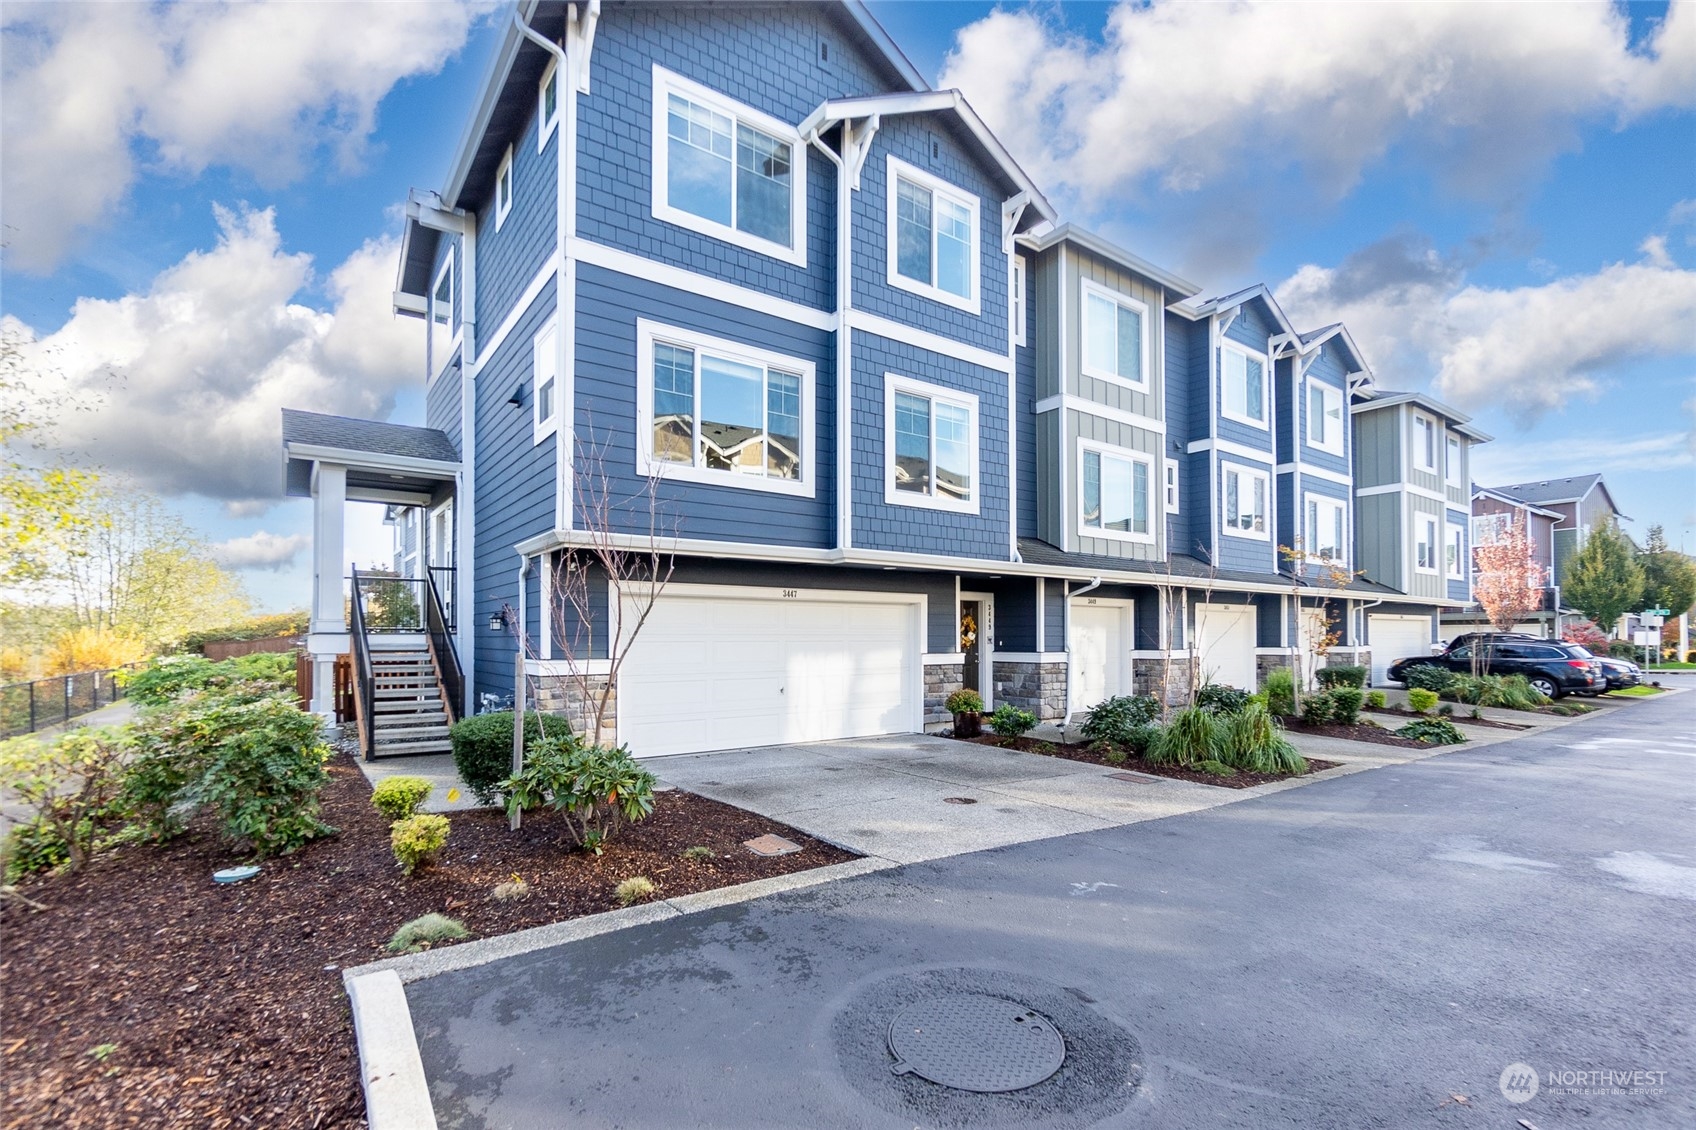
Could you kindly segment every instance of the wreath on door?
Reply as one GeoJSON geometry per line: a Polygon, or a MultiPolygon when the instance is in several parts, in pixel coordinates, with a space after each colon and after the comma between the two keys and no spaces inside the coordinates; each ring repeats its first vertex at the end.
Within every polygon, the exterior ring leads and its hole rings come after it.
{"type": "Polygon", "coordinates": [[[969,651],[977,639],[978,626],[974,616],[969,612],[963,612],[961,617],[960,634],[960,650],[964,652],[969,651]]]}

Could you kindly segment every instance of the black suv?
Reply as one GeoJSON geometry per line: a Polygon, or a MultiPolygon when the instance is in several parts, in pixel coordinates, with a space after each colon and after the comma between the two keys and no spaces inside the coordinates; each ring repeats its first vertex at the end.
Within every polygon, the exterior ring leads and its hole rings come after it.
{"type": "Polygon", "coordinates": [[[1523,674],[1533,688],[1551,699],[1567,694],[1594,695],[1606,690],[1607,683],[1599,662],[1584,647],[1560,641],[1491,633],[1483,639],[1457,643],[1441,655],[1411,657],[1395,661],[1388,669],[1389,679],[1405,684],[1407,669],[1420,665],[1439,666],[1458,674],[1473,674],[1474,647],[1480,648],[1479,667],[1482,673],[1498,675],[1523,674]]]}

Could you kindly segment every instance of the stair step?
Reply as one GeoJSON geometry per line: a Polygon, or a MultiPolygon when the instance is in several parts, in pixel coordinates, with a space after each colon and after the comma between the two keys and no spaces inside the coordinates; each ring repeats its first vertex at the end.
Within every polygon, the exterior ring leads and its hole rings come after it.
{"type": "Polygon", "coordinates": [[[431,740],[446,740],[449,736],[449,728],[444,725],[414,727],[378,728],[376,732],[377,745],[381,747],[396,744],[405,744],[413,742],[431,740]]]}
{"type": "Polygon", "coordinates": [[[424,702],[440,702],[440,696],[432,684],[428,690],[410,689],[386,689],[380,688],[375,691],[375,698],[379,700],[406,700],[424,702]]]}
{"type": "Polygon", "coordinates": [[[424,677],[411,676],[387,677],[379,674],[374,680],[378,689],[395,689],[405,687],[433,687],[436,683],[434,676],[424,677]]]}
{"type": "Polygon", "coordinates": [[[450,753],[452,748],[450,741],[444,739],[389,745],[379,743],[375,751],[376,756],[385,756],[409,754],[450,753]]]}
{"type": "Polygon", "coordinates": [[[373,663],[396,662],[428,662],[432,659],[429,651],[370,651],[369,655],[373,663]]]}
{"type": "Polygon", "coordinates": [[[427,661],[407,661],[390,663],[374,662],[373,669],[377,671],[416,670],[420,671],[433,669],[433,665],[427,661]]]}
{"type": "Polygon", "coordinates": [[[409,696],[404,699],[380,699],[374,705],[374,713],[380,716],[392,714],[409,714],[424,711],[441,711],[442,705],[439,699],[424,700],[409,696]]]}

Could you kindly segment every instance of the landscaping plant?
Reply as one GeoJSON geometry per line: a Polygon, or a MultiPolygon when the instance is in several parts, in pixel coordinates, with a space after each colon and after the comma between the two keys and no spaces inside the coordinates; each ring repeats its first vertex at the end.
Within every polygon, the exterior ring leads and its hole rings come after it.
{"type": "Polygon", "coordinates": [[[438,913],[432,912],[403,924],[396,932],[386,946],[389,951],[395,953],[416,953],[443,942],[463,939],[470,936],[469,932],[461,922],[438,913]]]}
{"type": "Polygon", "coordinates": [[[1294,670],[1287,667],[1278,667],[1269,672],[1263,687],[1268,711],[1275,716],[1286,717],[1294,715],[1297,709],[1297,695],[1294,670]]]}
{"type": "Polygon", "coordinates": [[[650,898],[656,893],[656,885],[645,876],[633,876],[618,883],[614,891],[615,897],[621,906],[627,907],[650,898]]]}
{"type": "Polygon", "coordinates": [[[1445,691],[1444,696],[1467,705],[1520,710],[1532,710],[1548,704],[1549,700],[1531,687],[1524,675],[1509,675],[1457,676],[1445,691]]]}
{"type": "Polygon", "coordinates": [[[969,689],[962,689],[951,693],[945,701],[945,710],[951,714],[973,713],[982,712],[984,705],[983,700],[977,691],[969,689]]]}
{"type": "Polygon", "coordinates": [[[1359,720],[1359,713],[1365,700],[1365,692],[1355,685],[1338,685],[1330,690],[1332,720],[1342,725],[1355,725],[1359,720]]]}
{"type": "Polygon", "coordinates": [[[429,865],[446,845],[451,829],[447,816],[432,814],[416,814],[396,821],[391,828],[391,849],[404,874],[410,877],[418,868],[429,865]]]}
{"type": "Polygon", "coordinates": [[[1364,688],[1368,671],[1364,666],[1354,665],[1333,665],[1318,669],[1316,679],[1321,686],[1328,689],[1337,687],[1364,688]]]}
{"type": "Polygon", "coordinates": [[[1231,715],[1240,712],[1248,703],[1250,696],[1249,692],[1227,685],[1210,683],[1202,686],[1196,693],[1194,706],[1217,715],[1231,715]]]}
{"type": "Polygon", "coordinates": [[[1032,713],[1012,705],[1003,703],[995,710],[988,720],[990,727],[999,736],[1015,739],[1023,735],[1036,726],[1038,718],[1032,713]]]}
{"type": "Polygon", "coordinates": [[[119,798],[127,753],[124,732],[115,728],[76,728],[50,740],[22,737],[0,742],[0,780],[11,797],[32,814],[12,829],[3,848],[6,881],[62,865],[73,872],[86,864],[120,820],[119,798]]]}
{"type": "Polygon", "coordinates": [[[1415,687],[1408,691],[1409,707],[1417,713],[1424,714],[1431,710],[1438,703],[1438,695],[1436,691],[1415,687]]]}
{"type": "Polygon", "coordinates": [[[1188,707],[1176,712],[1167,725],[1160,730],[1144,755],[1150,763],[1188,766],[1207,760],[1218,760],[1224,744],[1223,724],[1215,714],[1200,707],[1188,707]]]}
{"type": "Polygon", "coordinates": [[[1208,760],[1197,763],[1194,768],[1200,771],[1214,776],[1227,777],[1235,775],[1236,770],[1229,765],[1218,761],[1208,760]]]}
{"type": "Polygon", "coordinates": [[[716,857],[712,849],[706,846],[696,845],[684,849],[681,854],[681,858],[693,860],[710,860],[716,857]]]}
{"type": "Polygon", "coordinates": [[[1305,760],[1284,735],[1275,718],[1260,704],[1251,704],[1246,710],[1221,721],[1222,740],[1217,760],[1235,768],[1264,773],[1303,773],[1308,768],[1305,760]]]}
{"type": "Polygon", "coordinates": [[[1335,706],[1333,695],[1331,691],[1322,691],[1317,693],[1303,697],[1301,701],[1301,717],[1304,722],[1313,725],[1328,723],[1333,717],[1335,706]]]}
{"type": "Polygon", "coordinates": [[[1397,736],[1411,739],[1428,744],[1463,744],[1466,740],[1452,721],[1440,718],[1425,718],[1413,721],[1394,731],[1397,736]]]}
{"type": "Polygon", "coordinates": [[[1112,697],[1090,708],[1081,729],[1082,736],[1089,741],[1104,741],[1133,746],[1133,732],[1146,727],[1158,717],[1160,710],[1159,704],[1154,697],[1145,695],[1112,697]]]}
{"type": "Polygon", "coordinates": [[[530,885],[516,872],[511,875],[510,879],[497,884],[492,891],[492,897],[501,902],[521,900],[528,897],[530,893],[530,885]]]}
{"type": "Polygon", "coordinates": [[[175,701],[192,692],[229,687],[239,683],[259,684],[266,693],[293,688],[296,668],[295,654],[291,653],[256,653],[215,663],[201,656],[173,656],[157,658],[144,668],[120,675],[127,697],[141,708],[158,707],[175,701]]]}
{"type": "Polygon", "coordinates": [[[1429,664],[1421,664],[1407,669],[1404,675],[1404,683],[1410,689],[1424,689],[1439,694],[1446,690],[1456,677],[1454,673],[1445,668],[1429,664]]]}
{"type": "Polygon", "coordinates": [[[1366,695],[1366,705],[1371,708],[1376,709],[1385,709],[1387,706],[1387,700],[1386,693],[1382,690],[1369,690],[1366,695]]]}
{"type": "Polygon", "coordinates": [[[372,806],[392,822],[403,820],[415,814],[433,789],[431,782],[424,778],[413,776],[395,776],[382,779],[373,789],[372,806]]]}
{"type": "MultiPolygon", "coordinates": [[[[513,712],[509,710],[476,715],[460,720],[450,730],[453,757],[458,774],[482,804],[494,804],[502,800],[501,785],[512,773],[513,712]]],[[[524,743],[527,751],[544,737],[570,737],[571,729],[565,718],[526,711],[524,719],[524,743]]]]}
{"type": "Polygon", "coordinates": [[[625,825],[645,819],[653,810],[655,776],[638,765],[625,746],[583,746],[567,735],[543,739],[527,754],[524,771],[499,785],[506,794],[509,813],[515,807],[526,810],[547,806],[560,813],[575,844],[601,855],[604,844],[625,825]]]}

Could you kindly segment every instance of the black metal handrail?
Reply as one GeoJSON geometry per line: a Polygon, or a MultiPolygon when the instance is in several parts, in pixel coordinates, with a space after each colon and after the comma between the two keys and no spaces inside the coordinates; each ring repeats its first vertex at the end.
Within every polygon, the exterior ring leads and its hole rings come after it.
{"type": "Polygon", "coordinates": [[[439,597],[443,609],[446,630],[450,633],[457,632],[457,606],[454,599],[456,590],[457,570],[452,566],[430,566],[426,571],[439,597]]]}
{"type": "Polygon", "coordinates": [[[463,678],[453,637],[453,624],[445,607],[436,579],[437,572],[445,572],[451,576],[454,570],[431,567],[426,576],[425,615],[429,645],[443,692],[446,713],[450,725],[461,718],[463,703],[463,678]]]}
{"type": "Polygon", "coordinates": [[[64,723],[117,701],[125,696],[120,674],[146,665],[138,663],[110,669],[80,672],[0,686],[0,738],[32,733],[42,728],[64,723]]]}
{"type": "Polygon", "coordinates": [[[353,568],[350,608],[351,645],[358,701],[362,751],[366,759],[373,758],[375,746],[375,689],[374,676],[368,643],[361,580],[358,570],[353,568]]]}

